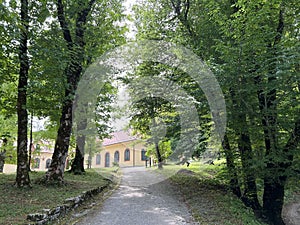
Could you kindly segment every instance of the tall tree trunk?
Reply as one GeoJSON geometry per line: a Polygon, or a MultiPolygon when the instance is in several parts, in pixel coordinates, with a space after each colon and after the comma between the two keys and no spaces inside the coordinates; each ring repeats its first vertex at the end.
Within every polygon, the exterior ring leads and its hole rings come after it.
{"type": "Polygon", "coordinates": [[[33,112],[31,113],[30,126],[30,139],[29,150],[28,165],[28,170],[31,171],[31,162],[32,156],[33,140],[33,112]]]}
{"type": "MultiPolygon", "coordinates": [[[[262,117],[262,123],[264,131],[265,144],[266,152],[265,156],[266,162],[266,172],[264,176],[263,212],[265,217],[267,218],[270,224],[279,225],[283,225],[284,223],[281,216],[284,200],[284,193],[286,180],[287,178],[285,174],[287,167],[282,167],[281,163],[287,161],[283,155],[283,151],[279,148],[277,137],[277,106],[276,102],[277,98],[277,92],[276,88],[272,88],[266,92],[262,89],[258,90],[258,96],[259,106],[262,117]]],[[[275,36],[274,43],[269,43],[269,54],[275,58],[270,64],[267,82],[268,87],[274,87],[274,81],[276,81],[276,58],[278,54],[277,46],[280,42],[283,34],[284,24],[283,12],[280,8],[277,31],[277,35],[275,36]]],[[[258,85],[262,85],[262,78],[257,76],[255,80],[258,85]]]]}
{"type": "Polygon", "coordinates": [[[72,172],[75,174],[81,174],[85,172],[84,167],[84,161],[85,147],[86,137],[85,135],[80,133],[80,132],[85,130],[87,126],[87,121],[85,118],[84,121],[79,121],[79,125],[78,123],[77,128],[78,133],[76,139],[76,151],[74,160],[71,166],[71,168],[70,172],[72,172]]]}
{"type": "MultiPolygon", "coordinates": [[[[253,154],[247,120],[246,108],[243,97],[244,93],[240,93],[240,96],[237,96],[235,90],[232,88],[230,88],[230,92],[232,100],[233,105],[237,106],[238,110],[232,109],[236,120],[236,126],[234,129],[238,137],[238,149],[239,149],[242,166],[242,170],[244,183],[244,192],[241,198],[245,205],[251,208],[257,212],[261,210],[261,207],[258,198],[257,193],[256,178],[254,174],[255,173],[252,168],[253,162],[253,154]]],[[[245,86],[245,82],[243,77],[241,77],[238,82],[240,89],[245,86]]]]}
{"type": "Polygon", "coordinates": [[[82,147],[81,143],[77,143],[79,142],[83,142],[86,140],[79,140],[81,139],[85,139],[85,137],[81,137],[77,138],[76,150],[75,157],[72,163],[71,167],[70,172],[75,173],[73,174],[77,175],[81,174],[85,172],[84,165],[84,156],[81,150],[80,150],[82,147]]]}
{"type": "Polygon", "coordinates": [[[241,190],[239,184],[237,172],[236,167],[234,161],[234,155],[231,148],[227,134],[225,134],[222,142],[222,146],[225,154],[226,159],[226,163],[228,171],[230,178],[230,187],[233,193],[234,194],[238,197],[240,198],[241,196],[241,190]]]}
{"type": "Polygon", "coordinates": [[[158,168],[161,169],[163,168],[163,162],[159,148],[159,141],[157,140],[155,140],[155,148],[158,161],[158,168]]]}
{"type": "Polygon", "coordinates": [[[2,145],[3,149],[4,150],[0,151],[0,173],[3,173],[4,167],[6,156],[6,148],[8,143],[8,139],[4,136],[2,136],[2,145]]]}
{"type": "Polygon", "coordinates": [[[84,49],[85,45],[84,40],[85,25],[87,20],[87,17],[91,10],[95,0],[91,0],[88,2],[81,0],[77,2],[81,7],[77,15],[74,41],[72,38],[68,23],[65,17],[64,8],[62,0],[57,0],[56,6],[57,6],[58,19],[62,30],[63,36],[66,42],[70,56],[69,57],[69,62],[65,71],[65,75],[67,79],[67,86],[65,92],[65,100],[63,104],[62,112],[54,150],[50,167],[46,174],[46,182],[53,181],[63,182],[64,171],[65,167],[66,159],[68,155],[68,151],[73,122],[72,118],[73,102],[75,94],[80,78],[82,70],[82,66],[84,59],[84,49]]]}
{"type": "Polygon", "coordinates": [[[261,206],[258,200],[257,192],[256,179],[254,172],[252,168],[253,162],[253,157],[251,143],[249,135],[246,127],[246,129],[242,131],[239,135],[238,146],[241,156],[241,160],[243,169],[244,177],[244,187],[245,185],[244,192],[242,198],[241,198],[245,205],[252,208],[254,210],[259,211],[261,210],[261,206]]]}
{"type": "Polygon", "coordinates": [[[18,123],[17,151],[17,165],[16,186],[19,187],[30,186],[30,181],[28,169],[28,163],[27,140],[27,136],[28,116],[26,107],[27,105],[27,91],[28,79],[29,63],[27,42],[28,42],[29,19],[28,12],[28,0],[21,0],[21,23],[22,25],[20,33],[21,34],[20,39],[19,55],[20,65],[19,77],[17,105],[18,123]]]}
{"type": "Polygon", "coordinates": [[[64,180],[63,178],[65,167],[66,161],[68,154],[68,150],[69,146],[72,127],[72,108],[73,102],[70,98],[69,100],[66,100],[63,106],[61,119],[60,120],[60,124],[57,136],[53,156],[52,154],[52,159],[51,164],[46,174],[46,178],[47,182],[56,181],[60,182],[61,184],[64,180]]]}
{"type": "MultiPolygon", "coordinates": [[[[274,176],[270,175],[272,174],[267,174],[264,180],[265,184],[264,184],[263,207],[264,215],[275,225],[279,225],[284,224],[281,215],[284,202],[285,185],[286,183],[287,177],[285,173],[274,176]]],[[[272,169],[277,172],[281,173],[285,171],[292,166],[293,159],[294,155],[294,151],[300,143],[300,118],[298,118],[295,123],[294,128],[287,143],[284,148],[282,153],[280,157],[282,157],[281,162],[276,165],[272,163],[267,164],[268,169],[272,169]],[[280,168],[276,168],[276,166],[280,168]]]]}
{"type": "MultiPolygon", "coordinates": [[[[163,160],[160,152],[159,145],[159,141],[160,137],[158,136],[157,131],[158,125],[155,118],[152,118],[152,124],[153,128],[156,128],[153,131],[152,136],[153,134],[153,141],[155,146],[155,150],[158,162],[158,168],[161,169],[163,168],[163,160]]],[[[151,114],[154,115],[154,113],[151,114]]],[[[156,99],[155,100],[156,102],[156,99]]]]}

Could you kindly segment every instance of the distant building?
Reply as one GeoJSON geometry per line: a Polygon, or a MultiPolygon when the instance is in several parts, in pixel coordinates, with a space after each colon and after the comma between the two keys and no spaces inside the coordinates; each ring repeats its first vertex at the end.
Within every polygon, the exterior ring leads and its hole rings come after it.
{"type": "MultiPolygon", "coordinates": [[[[123,131],[119,131],[111,134],[111,138],[107,138],[103,140],[101,148],[93,154],[93,157],[89,159],[88,151],[85,152],[84,163],[85,168],[88,168],[88,161],[91,168],[98,168],[111,167],[115,165],[119,165],[121,167],[144,166],[146,165],[146,153],[145,142],[135,136],[130,135],[129,132],[123,131]]],[[[54,149],[54,141],[42,140],[32,146],[31,169],[37,171],[46,171],[50,167],[52,156],[54,149]]],[[[10,165],[6,164],[4,167],[4,173],[16,172],[16,165],[10,165]]],[[[69,168],[70,164],[70,158],[68,155],[66,164],[66,168],[69,168]]]]}
{"type": "MultiPolygon", "coordinates": [[[[114,165],[119,165],[120,167],[141,166],[145,166],[147,157],[146,158],[146,153],[145,142],[138,138],[129,134],[129,132],[123,131],[119,131],[111,134],[111,138],[104,139],[102,145],[102,149],[93,156],[90,163],[92,168],[111,167],[114,165]]],[[[85,158],[85,162],[88,162],[89,158],[88,154],[86,152],[85,158]]]]}
{"type": "Polygon", "coordinates": [[[42,140],[37,143],[32,145],[31,167],[32,170],[41,171],[46,171],[50,166],[54,149],[54,141],[50,141],[42,140]]]}

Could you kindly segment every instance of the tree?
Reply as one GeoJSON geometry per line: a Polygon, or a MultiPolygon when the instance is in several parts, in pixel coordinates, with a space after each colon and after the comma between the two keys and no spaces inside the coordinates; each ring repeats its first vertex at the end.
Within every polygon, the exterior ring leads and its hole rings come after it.
{"type": "MultiPolygon", "coordinates": [[[[110,82],[106,82],[103,86],[98,95],[97,100],[97,105],[93,112],[94,114],[94,121],[90,121],[96,124],[96,128],[97,130],[95,134],[89,126],[88,128],[88,119],[86,118],[82,120],[79,119],[77,124],[76,147],[76,152],[74,160],[73,160],[70,172],[72,172],[75,174],[80,174],[85,172],[84,167],[84,160],[85,148],[88,138],[89,142],[89,157],[91,157],[91,148],[95,146],[92,145],[92,140],[98,139],[98,141],[102,141],[105,137],[106,139],[112,131],[111,122],[111,114],[113,111],[113,104],[115,100],[117,90],[110,82]]],[[[88,102],[86,102],[84,109],[88,108],[88,102]]]]}
{"type": "MultiPolygon", "coordinates": [[[[64,97],[62,105],[62,109],[53,157],[50,168],[46,174],[46,179],[49,181],[53,180],[63,182],[63,177],[65,162],[68,151],[70,137],[72,129],[72,110],[76,89],[81,76],[84,71],[84,67],[88,66],[95,60],[96,54],[101,54],[110,48],[119,44],[124,40],[123,36],[124,30],[114,23],[122,19],[121,8],[121,1],[115,1],[112,5],[106,1],[98,1],[92,0],[88,2],[79,0],[74,2],[63,5],[62,1],[57,1],[56,6],[58,19],[63,36],[66,48],[67,55],[66,67],[64,71],[64,76],[66,83],[64,97]]],[[[84,140],[78,140],[79,147],[84,148],[84,140]]],[[[81,166],[82,168],[82,156],[79,156],[81,166]]],[[[81,154],[84,155],[84,150],[81,148],[81,154]]],[[[77,124],[77,125],[84,127],[84,124],[77,124]]]]}
{"type": "Polygon", "coordinates": [[[18,127],[17,150],[18,155],[17,162],[17,166],[16,185],[19,187],[30,186],[30,181],[28,169],[27,139],[27,127],[28,123],[27,104],[27,91],[28,79],[29,63],[27,42],[28,42],[29,19],[28,10],[28,0],[21,0],[21,10],[20,14],[21,18],[20,44],[19,53],[20,67],[18,89],[17,111],[18,115],[18,127]]]}
{"type": "MultiPolygon", "coordinates": [[[[131,118],[130,122],[132,127],[147,138],[149,143],[153,144],[160,167],[164,159],[160,148],[161,144],[170,141],[172,142],[171,146],[173,151],[172,160],[177,160],[184,155],[187,158],[192,157],[193,153],[201,150],[203,151],[202,145],[207,140],[201,131],[197,138],[190,134],[200,125],[192,122],[188,128],[183,127],[181,123],[181,118],[185,112],[186,108],[183,110],[179,108],[180,102],[184,99],[187,101],[200,101],[199,90],[194,89],[196,83],[186,74],[177,68],[172,68],[166,65],[154,62],[145,62],[138,66],[133,74],[129,74],[125,81],[129,83],[129,89],[132,101],[130,106],[131,118]],[[190,94],[188,97],[182,96],[174,90],[175,86],[172,86],[176,82],[186,92],[190,94]],[[165,83],[159,83],[159,79],[164,80],[167,78],[169,82],[169,86],[165,83]],[[144,83],[148,80],[155,81],[151,83],[144,83]],[[202,138],[201,144],[196,143],[202,138]]],[[[206,112],[207,105],[204,104],[196,109],[200,111],[206,112]]],[[[202,118],[202,127],[210,120],[202,118]]]]}
{"type": "Polygon", "coordinates": [[[285,185],[293,167],[295,150],[299,148],[299,125],[298,108],[295,104],[299,101],[299,66],[297,62],[299,55],[299,24],[297,20],[299,13],[299,3],[295,1],[286,2],[277,0],[267,2],[263,1],[193,1],[186,0],[182,1],[162,1],[158,4],[153,1],[149,1],[147,6],[137,7],[138,20],[142,21],[138,27],[140,33],[138,37],[150,36],[155,38],[174,41],[191,47],[203,60],[207,61],[217,76],[224,92],[227,104],[228,120],[228,129],[223,141],[223,147],[230,176],[230,182],[232,190],[237,196],[241,196],[245,204],[262,213],[270,224],[283,224],[281,217],[285,185]],[[259,177],[264,180],[263,206],[261,207],[258,201],[256,181],[259,177]],[[242,172],[238,173],[235,165],[237,160],[241,160],[242,172]],[[234,152],[235,146],[240,151],[234,152]],[[185,40],[181,37],[189,36],[185,40]]]}
{"type": "Polygon", "coordinates": [[[56,5],[58,18],[66,45],[68,49],[69,57],[69,61],[65,70],[65,75],[67,82],[67,86],[65,90],[65,97],[61,113],[60,124],[57,135],[54,151],[52,158],[51,164],[47,173],[46,174],[46,181],[54,181],[63,182],[63,177],[68,150],[72,127],[72,114],[73,100],[77,85],[80,79],[84,57],[84,48],[85,44],[84,42],[85,26],[89,15],[96,0],[92,0],[88,2],[77,1],[77,13],[76,11],[75,34],[72,39],[71,31],[65,13],[65,8],[61,0],[57,0],[56,5]]]}

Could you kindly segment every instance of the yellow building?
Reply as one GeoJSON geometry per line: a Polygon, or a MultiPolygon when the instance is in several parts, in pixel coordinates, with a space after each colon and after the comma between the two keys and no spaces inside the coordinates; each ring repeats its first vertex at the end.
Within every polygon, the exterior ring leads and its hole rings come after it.
{"type": "MultiPolygon", "coordinates": [[[[96,168],[111,167],[115,165],[119,165],[121,167],[144,166],[146,165],[146,153],[145,142],[136,137],[129,134],[129,132],[123,131],[119,131],[111,134],[111,138],[104,139],[102,144],[102,148],[98,150],[90,160],[90,164],[91,168],[96,168]]],[[[49,167],[51,163],[52,156],[54,148],[54,141],[42,140],[32,146],[31,169],[35,171],[46,171],[49,167]]],[[[16,165],[12,165],[4,164],[4,173],[16,172],[16,165]]],[[[85,168],[89,167],[87,163],[89,158],[87,151],[84,158],[85,168]]],[[[66,169],[68,169],[70,165],[70,158],[67,156],[66,169]]]]}
{"type": "Polygon", "coordinates": [[[32,147],[31,167],[32,170],[39,171],[46,171],[50,166],[52,158],[52,156],[54,149],[53,147],[55,142],[51,141],[42,140],[37,143],[38,144],[33,144],[32,147]]]}
{"type": "MultiPolygon", "coordinates": [[[[145,142],[144,142],[136,137],[129,134],[129,132],[123,131],[119,131],[111,134],[111,138],[104,139],[102,145],[102,149],[94,155],[90,161],[91,168],[96,168],[111,167],[114,165],[118,165],[121,167],[142,166],[146,166],[146,158],[147,160],[146,153],[145,142]]],[[[85,162],[88,162],[88,153],[85,156],[85,162]]]]}

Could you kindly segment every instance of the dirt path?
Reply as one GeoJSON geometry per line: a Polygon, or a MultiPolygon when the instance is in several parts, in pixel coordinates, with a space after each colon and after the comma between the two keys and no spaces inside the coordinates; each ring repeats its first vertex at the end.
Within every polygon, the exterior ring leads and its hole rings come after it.
{"type": "Polygon", "coordinates": [[[122,170],[123,176],[120,186],[110,198],[106,200],[101,211],[90,214],[83,218],[81,222],[77,223],[79,225],[95,224],[108,225],[148,225],[152,224],[169,225],[198,224],[193,219],[187,207],[183,202],[178,190],[167,181],[163,176],[145,169],[146,168],[127,168],[122,170]]]}
{"type": "Polygon", "coordinates": [[[283,212],[284,222],[285,220],[286,225],[299,225],[300,223],[300,203],[292,203],[288,204],[284,207],[283,212]]]}

